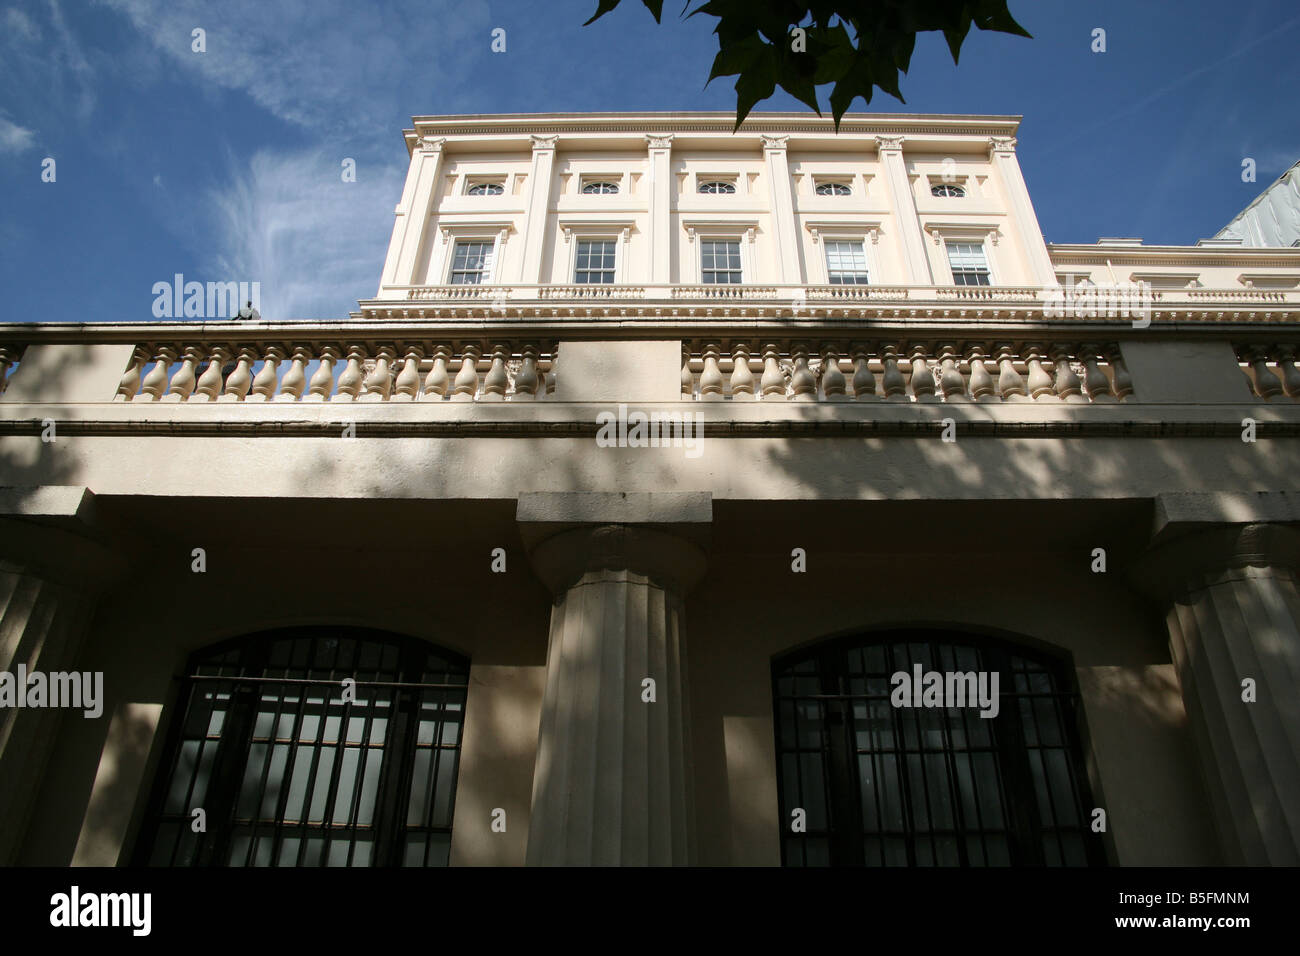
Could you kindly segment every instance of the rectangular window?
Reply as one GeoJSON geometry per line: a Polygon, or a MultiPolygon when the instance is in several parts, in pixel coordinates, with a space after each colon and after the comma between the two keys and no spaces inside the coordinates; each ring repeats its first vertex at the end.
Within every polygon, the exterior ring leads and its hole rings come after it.
{"type": "Polygon", "coordinates": [[[701,276],[703,284],[738,284],[742,282],[740,242],[737,238],[723,240],[701,240],[701,276]]]}
{"type": "Polygon", "coordinates": [[[830,284],[869,284],[869,273],[866,261],[864,245],[861,241],[835,240],[825,240],[825,246],[828,276],[830,284]]]}
{"type": "Polygon", "coordinates": [[[490,278],[494,248],[493,240],[458,240],[455,246],[450,277],[450,284],[482,284],[490,278]]]}
{"type": "Polygon", "coordinates": [[[614,239],[578,240],[575,264],[574,282],[578,284],[611,284],[615,282],[616,244],[614,239]]]}
{"type": "Polygon", "coordinates": [[[946,246],[954,283],[960,286],[990,286],[990,274],[982,243],[975,242],[960,242],[948,241],[946,246]]]}

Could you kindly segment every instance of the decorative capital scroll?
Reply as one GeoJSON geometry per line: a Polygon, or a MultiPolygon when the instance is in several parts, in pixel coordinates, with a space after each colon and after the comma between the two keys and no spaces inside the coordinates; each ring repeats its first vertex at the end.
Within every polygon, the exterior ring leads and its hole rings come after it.
{"type": "Polygon", "coordinates": [[[768,150],[785,149],[788,141],[788,135],[783,135],[761,134],[761,138],[763,142],[763,149],[768,150]]]}
{"type": "Polygon", "coordinates": [[[904,141],[904,137],[900,135],[878,135],[874,137],[877,145],[878,151],[891,150],[902,150],[904,141]]]}
{"type": "Polygon", "coordinates": [[[647,134],[645,138],[650,149],[671,149],[673,138],[673,134],[647,134]]]}
{"type": "Polygon", "coordinates": [[[547,135],[530,134],[533,151],[547,150],[555,148],[559,136],[555,134],[547,135]]]}
{"type": "Polygon", "coordinates": [[[445,137],[438,137],[426,136],[420,140],[418,147],[422,152],[429,153],[440,152],[445,142],[445,137]]]}
{"type": "Polygon", "coordinates": [[[990,152],[1014,152],[1017,141],[1015,137],[990,137],[988,141],[990,152]]]}

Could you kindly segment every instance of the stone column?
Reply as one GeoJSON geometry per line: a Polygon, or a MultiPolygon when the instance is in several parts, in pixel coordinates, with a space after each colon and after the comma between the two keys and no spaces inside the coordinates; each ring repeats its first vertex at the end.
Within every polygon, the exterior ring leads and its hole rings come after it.
{"type": "Polygon", "coordinates": [[[884,180],[888,190],[898,229],[903,239],[904,262],[907,284],[932,285],[933,280],[912,188],[903,154],[904,137],[898,136],[882,136],[875,136],[884,180]]]}
{"type": "Polygon", "coordinates": [[[534,778],[527,858],[529,865],[688,865],[694,861],[688,692],[683,624],[683,597],[705,572],[704,549],[661,525],[582,523],[543,538],[529,549],[535,569],[556,597],[551,616],[547,673],[534,778]]]}
{"type": "MultiPolygon", "coordinates": [[[[16,677],[21,664],[26,675],[74,671],[99,592],[107,583],[112,558],[93,541],[70,531],[88,515],[92,496],[83,488],[71,487],[0,490],[0,670],[16,677]]],[[[16,863],[63,719],[85,720],[86,708],[71,711],[47,706],[37,707],[0,707],[0,866],[16,863]]],[[[101,696],[99,719],[112,718],[101,696]]]]}
{"type": "Polygon", "coordinates": [[[1226,863],[1257,866],[1300,865],[1300,589],[1296,584],[1300,558],[1300,535],[1293,526],[1263,523],[1213,527],[1174,537],[1149,554],[1138,579],[1165,598],[1172,656],[1180,677],[1190,728],[1201,762],[1226,863]],[[1244,686],[1247,680],[1253,683],[1253,701],[1244,686]]]}

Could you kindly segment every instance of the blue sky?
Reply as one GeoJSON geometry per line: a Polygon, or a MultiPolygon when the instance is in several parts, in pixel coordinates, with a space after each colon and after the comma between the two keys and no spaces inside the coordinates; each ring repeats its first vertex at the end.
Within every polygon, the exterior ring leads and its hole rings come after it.
{"type": "MultiPolygon", "coordinates": [[[[0,0],[0,274],[7,321],[142,320],[152,318],[153,285],[182,272],[188,280],[260,280],[265,318],[339,317],[375,291],[408,158],[400,135],[412,114],[734,108],[734,93],[726,77],[702,88],[716,47],[711,17],[678,20],[675,0],[668,0],[662,27],[634,0],[590,27],[582,27],[596,0],[221,0],[0,0]],[[357,182],[343,184],[339,172],[344,158],[356,160],[357,182]],[[492,30],[506,29],[506,53],[491,52],[492,30]],[[206,53],[192,52],[191,30],[206,30],[206,53]],[[55,183],[40,180],[44,158],[55,158],[55,183]]],[[[1293,0],[1011,0],[1010,8],[1034,40],[973,31],[955,68],[939,35],[923,35],[902,85],[906,106],[879,92],[865,111],[1023,114],[1018,153],[1043,230],[1050,242],[1091,242],[1100,236],[1143,236],[1148,243],[1188,244],[1212,235],[1299,157],[1300,9],[1293,0]],[[1106,29],[1107,52],[1090,52],[1095,27],[1106,29]],[[1245,156],[1257,163],[1257,183],[1240,180],[1245,156]]],[[[758,109],[803,109],[781,94],[758,109]]]]}

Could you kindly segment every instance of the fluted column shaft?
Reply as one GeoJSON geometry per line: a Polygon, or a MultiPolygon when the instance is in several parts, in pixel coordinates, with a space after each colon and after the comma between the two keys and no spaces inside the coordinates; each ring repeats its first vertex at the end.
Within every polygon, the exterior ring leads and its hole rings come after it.
{"type": "Polygon", "coordinates": [[[551,617],[547,670],[533,790],[527,857],[529,865],[686,865],[693,861],[693,806],[690,777],[689,724],[682,604],[684,593],[703,571],[703,554],[695,545],[667,533],[625,525],[602,525],[565,532],[543,542],[533,551],[533,563],[558,596],[551,617]],[[647,701],[646,677],[654,680],[654,701],[647,701]]]}
{"type": "Polygon", "coordinates": [[[1300,535],[1288,526],[1261,524],[1218,529],[1175,539],[1165,559],[1176,566],[1224,551],[1231,552],[1212,570],[1190,567],[1183,586],[1177,589],[1166,614],[1172,656],[1179,673],[1190,727],[1201,761],[1226,862],[1241,865],[1300,865],[1300,648],[1300,591],[1296,572],[1300,535]],[[1254,701],[1243,700],[1243,681],[1248,678],[1254,682],[1254,701]]]}

